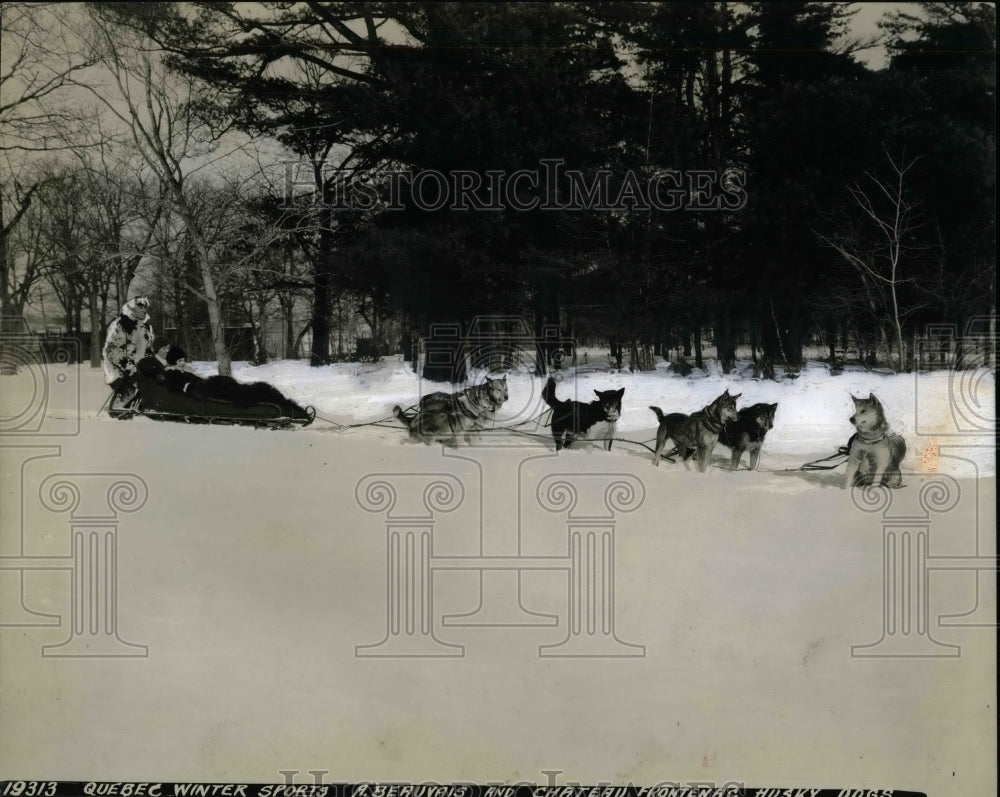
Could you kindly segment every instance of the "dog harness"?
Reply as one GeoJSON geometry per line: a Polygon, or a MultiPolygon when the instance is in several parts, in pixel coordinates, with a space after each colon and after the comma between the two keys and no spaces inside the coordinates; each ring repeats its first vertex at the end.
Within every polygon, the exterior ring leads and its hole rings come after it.
{"type": "Polygon", "coordinates": [[[887,432],[882,432],[878,437],[869,437],[862,433],[858,432],[854,436],[861,442],[867,444],[872,444],[880,442],[885,439],[887,432]]]}
{"type": "Polygon", "coordinates": [[[708,430],[714,433],[720,433],[723,427],[722,422],[706,414],[703,416],[702,423],[708,430]]]}

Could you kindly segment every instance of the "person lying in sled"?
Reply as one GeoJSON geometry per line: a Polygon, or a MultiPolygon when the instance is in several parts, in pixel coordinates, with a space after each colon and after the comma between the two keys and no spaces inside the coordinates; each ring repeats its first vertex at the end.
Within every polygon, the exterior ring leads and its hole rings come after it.
{"type": "Polygon", "coordinates": [[[166,385],[173,391],[183,393],[199,400],[208,398],[227,401],[240,406],[248,406],[264,403],[275,404],[297,417],[305,412],[300,406],[286,397],[277,389],[265,382],[241,383],[231,377],[219,375],[203,378],[187,370],[186,352],[174,345],[165,354],[165,368],[162,376],[166,385]]]}
{"type": "Polygon", "coordinates": [[[187,356],[183,349],[177,346],[171,346],[166,355],[166,368],[164,372],[164,379],[167,386],[173,391],[190,395],[195,398],[202,399],[207,395],[204,386],[207,380],[195,374],[187,369],[187,356]]]}
{"type": "Polygon", "coordinates": [[[139,360],[136,365],[140,381],[148,379],[159,384],[165,384],[164,374],[168,364],[167,356],[170,349],[170,342],[165,336],[157,336],[153,339],[150,349],[150,353],[139,360]]]}

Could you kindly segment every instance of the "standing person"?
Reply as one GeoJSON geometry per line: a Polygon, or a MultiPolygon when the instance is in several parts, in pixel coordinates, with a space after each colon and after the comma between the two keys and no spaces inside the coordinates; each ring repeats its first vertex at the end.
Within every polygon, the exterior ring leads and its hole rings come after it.
{"type": "Polygon", "coordinates": [[[109,412],[113,417],[130,417],[135,408],[138,396],[136,383],[137,361],[143,358],[152,343],[153,332],[148,313],[149,300],[145,297],[136,297],[126,302],[117,318],[109,325],[102,353],[103,357],[102,364],[106,382],[114,391],[109,412]]]}

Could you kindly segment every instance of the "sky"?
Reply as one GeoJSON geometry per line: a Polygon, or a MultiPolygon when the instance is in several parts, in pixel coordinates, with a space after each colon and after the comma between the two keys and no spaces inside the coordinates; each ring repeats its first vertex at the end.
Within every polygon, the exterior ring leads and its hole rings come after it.
{"type": "MultiPolygon", "coordinates": [[[[888,12],[898,9],[917,9],[916,3],[855,3],[849,5],[857,10],[851,21],[850,36],[859,39],[871,38],[879,33],[877,23],[888,12]]],[[[61,36],[70,42],[79,34],[71,21],[83,13],[81,3],[47,9],[47,13],[55,15],[50,35],[54,40],[52,49],[56,59],[61,36]]],[[[243,156],[237,159],[252,171],[261,156],[264,161],[279,161],[282,156],[274,147],[266,146],[267,142],[260,142],[265,151],[243,156]]],[[[884,68],[887,60],[884,47],[875,47],[856,53],[856,57],[872,69],[884,68]]],[[[213,156],[203,165],[207,174],[225,168],[235,168],[233,158],[226,158],[223,164],[213,156]]],[[[82,102],[93,105],[94,101],[83,88],[66,91],[65,99],[72,103],[82,98],[82,102]]],[[[4,75],[8,75],[14,48],[4,48],[0,55],[4,75]]],[[[16,91],[17,77],[0,87],[0,93],[6,95],[0,99],[6,101],[12,90],[16,91]]],[[[13,172],[17,174],[16,162],[25,158],[33,158],[35,154],[11,153],[13,172]]],[[[3,131],[0,127],[0,142],[3,142],[3,131]]],[[[101,79],[94,72],[94,83],[101,79]]],[[[388,28],[382,28],[383,35],[388,32],[388,28]]],[[[58,314],[57,305],[53,304],[53,309],[58,314]]],[[[7,163],[2,170],[7,171],[7,163]]]]}

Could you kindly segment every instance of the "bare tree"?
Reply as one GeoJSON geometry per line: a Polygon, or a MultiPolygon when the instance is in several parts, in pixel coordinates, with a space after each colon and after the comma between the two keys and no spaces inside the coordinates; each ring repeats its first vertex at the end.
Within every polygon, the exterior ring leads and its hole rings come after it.
{"type": "Polygon", "coordinates": [[[198,97],[193,79],[173,75],[162,63],[161,54],[143,33],[112,22],[98,5],[88,8],[92,25],[92,47],[110,79],[106,86],[93,81],[81,83],[122,126],[127,136],[149,168],[153,170],[169,195],[171,203],[195,249],[202,283],[199,289],[186,285],[206,303],[214,350],[220,374],[231,375],[231,361],[225,338],[225,324],[212,267],[212,255],[199,217],[192,205],[188,190],[188,177],[208,160],[220,159],[212,129],[195,112],[198,97]],[[195,159],[203,159],[196,167],[195,159]]]}
{"type": "Polygon", "coordinates": [[[5,2],[0,5],[0,127],[0,150],[41,151],[46,152],[64,147],[69,133],[83,129],[84,121],[79,109],[68,103],[65,89],[79,72],[93,65],[95,58],[83,48],[73,29],[73,16],[61,3],[27,3],[5,2]]]}
{"type": "Polygon", "coordinates": [[[16,264],[11,239],[29,208],[39,187],[32,170],[25,162],[34,153],[63,149],[67,136],[83,128],[87,114],[71,104],[65,91],[73,76],[93,63],[93,58],[83,50],[75,37],[64,6],[60,4],[2,2],[0,6],[0,151],[5,156],[0,164],[0,315],[7,317],[22,315],[29,296],[41,274],[29,263],[16,264]]]}
{"type": "Polygon", "coordinates": [[[836,231],[829,234],[817,232],[818,238],[835,251],[857,272],[868,306],[883,328],[882,336],[887,354],[894,355],[896,368],[903,371],[906,361],[901,318],[913,308],[901,308],[900,287],[912,281],[911,277],[903,276],[908,257],[915,249],[911,244],[912,234],[922,225],[918,218],[918,203],[909,197],[905,185],[907,175],[918,161],[918,157],[901,164],[886,152],[890,170],[889,176],[884,178],[867,171],[868,184],[852,183],[847,188],[853,201],[854,218],[840,222],[836,231]],[[894,334],[890,337],[884,330],[885,321],[891,324],[894,334]]]}
{"type": "MultiPolygon", "coordinates": [[[[3,264],[0,269],[0,318],[11,319],[23,316],[25,307],[30,301],[33,292],[44,278],[43,264],[45,259],[42,243],[42,221],[45,211],[41,203],[33,199],[45,187],[41,177],[33,173],[31,177],[31,200],[19,205],[14,218],[10,220],[0,243],[0,256],[3,264]]],[[[21,192],[25,191],[19,181],[14,181],[14,191],[21,192]]],[[[8,209],[12,206],[4,196],[2,208],[8,209]]]]}
{"type": "Polygon", "coordinates": [[[88,282],[87,301],[91,327],[90,358],[92,367],[100,367],[101,343],[108,315],[108,303],[111,287],[115,288],[116,306],[125,302],[128,286],[149,249],[154,230],[164,209],[165,197],[161,189],[148,196],[151,188],[148,171],[135,165],[132,148],[111,145],[102,139],[99,146],[73,150],[81,164],[80,175],[89,209],[87,216],[88,228],[96,244],[95,261],[90,268],[92,277],[88,282]]]}
{"type": "Polygon", "coordinates": [[[80,335],[85,302],[92,289],[98,291],[104,274],[97,247],[92,212],[86,184],[80,172],[55,165],[50,172],[43,188],[38,193],[37,206],[40,213],[31,221],[38,233],[36,241],[41,259],[40,267],[64,312],[64,326],[72,333],[80,335]]]}

